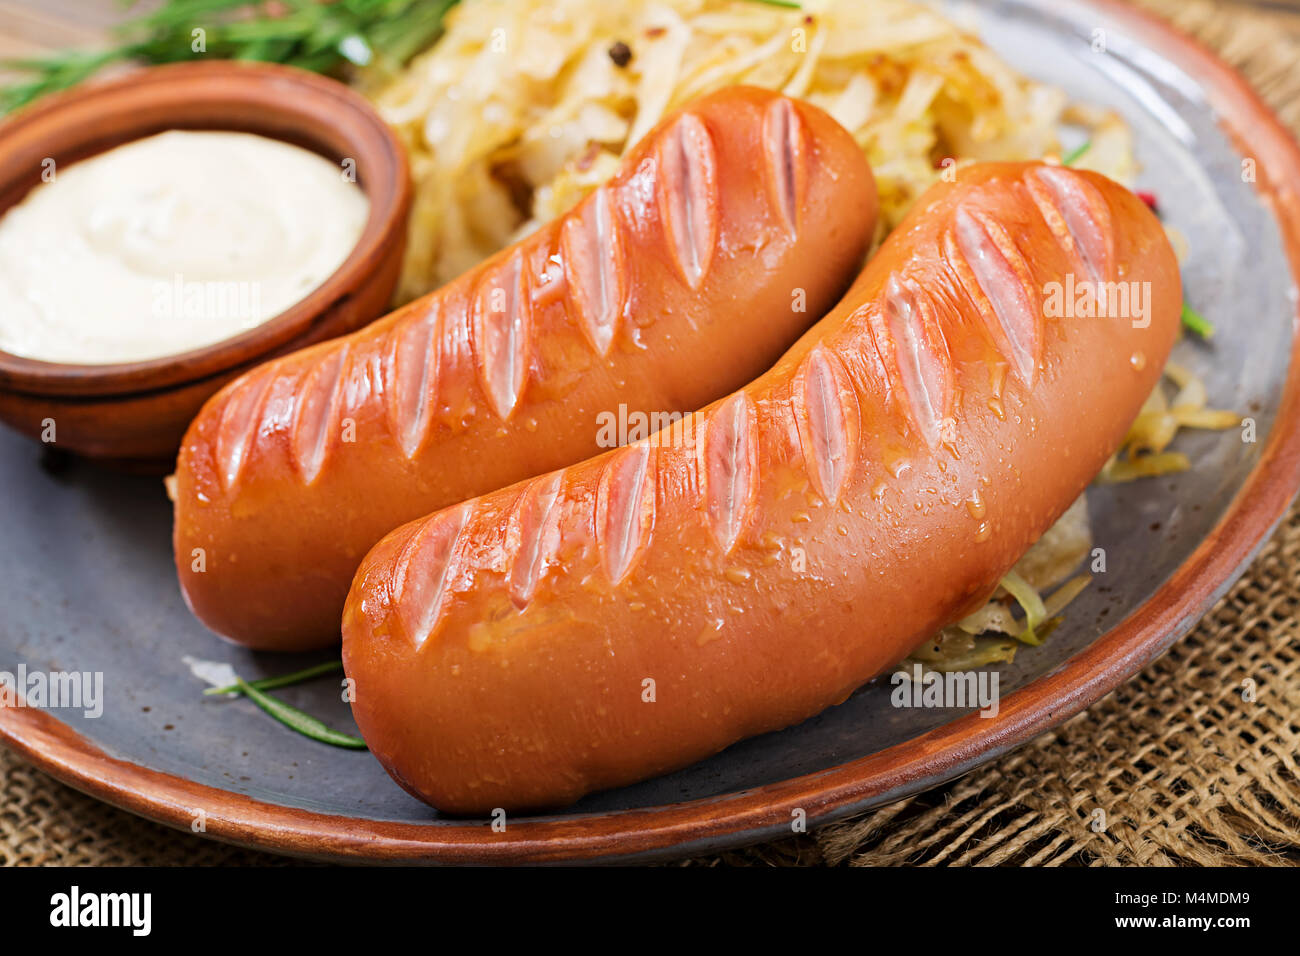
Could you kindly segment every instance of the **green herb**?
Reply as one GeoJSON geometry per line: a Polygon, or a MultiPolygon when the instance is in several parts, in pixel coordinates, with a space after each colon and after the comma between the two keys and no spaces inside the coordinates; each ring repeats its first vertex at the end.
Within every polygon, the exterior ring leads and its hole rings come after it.
{"type": "Polygon", "coordinates": [[[269,715],[295,731],[317,741],[339,747],[351,749],[368,749],[365,740],[334,730],[316,718],[256,688],[241,678],[236,677],[237,689],[248,697],[269,715]]]}
{"type": "MultiPolygon", "coordinates": [[[[248,684],[258,690],[271,690],[304,682],[322,676],[343,671],[342,661],[329,661],[290,674],[252,681],[248,684]]],[[[205,690],[204,695],[220,695],[241,693],[238,683],[223,687],[213,687],[205,690]]]]}
{"type": "Polygon", "coordinates": [[[801,4],[792,0],[752,0],[756,2],[771,6],[789,9],[802,9],[801,4]]]}
{"type": "Polygon", "coordinates": [[[1072,150],[1063,157],[1061,161],[1063,166],[1071,166],[1090,150],[1092,143],[1090,139],[1072,150]]]}
{"type": "Polygon", "coordinates": [[[1184,303],[1182,309],[1181,320],[1184,327],[1203,339],[1209,339],[1213,337],[1215,330],[1214,325],[1188,304],[1184,303]]]}
{"type": "Polygon", "coordinates": [[[1014,598],[1024,611],[1026,616],[1024,629],[1014,637],[1021,642],[1033,646],[1040,645],[1045,634],[1041,636],[1035,632],[1047,617],[1045,605],[1039,593],[1015,571],[1009,571],[1001,580],[1001,585],[1014,598]]]}
{"type": "Polygon", "coordinates": [[[109,64],[127,62],[158,64],[208,59],[235,59],[284,63],[316,72],[331,73],[350,65],[396,69],[439,37],[446,12],[459,0],[278,0],[273,4],[243,0],[166,0],[160,8],[126,22],[115,31],[117,45],[102,51],[66,51],[42,57],[2,61],[1,66],[30,76],[0,89],[0,113],[6,113],[46,95],[76,85],[109,64]]]}

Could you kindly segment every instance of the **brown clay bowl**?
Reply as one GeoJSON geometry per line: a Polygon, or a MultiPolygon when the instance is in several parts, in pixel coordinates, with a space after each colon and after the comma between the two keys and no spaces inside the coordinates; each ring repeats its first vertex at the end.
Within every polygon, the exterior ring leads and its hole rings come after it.
{"type": "Polygon", "coordinates": [[[336,160],[354,158],[359,182],[371,202],[369,217],[354,250],[333,275],[294,306],[257,327],[212,345],[164,358],[123,364],[77,365],[34,360],[0,351],[0,419],[28,435],[40,437],[45,419],[54,419],[57,448],[82,455],[140,465],[170,467],[185,429],[204,401],[230,379],[268,358],[355,330],[385,312],[400,271],[410,199],[409,173],[404,151],[384,122],[362,97],[336,81],[290,67],[216,60],[148,68],[51,97],[0,124],[0,215],[20,201],[40,180],[43,160],[53,158],[60,168],[137,139],[170,129],[213,129],[249,132],[290,142],[336,160]]]}

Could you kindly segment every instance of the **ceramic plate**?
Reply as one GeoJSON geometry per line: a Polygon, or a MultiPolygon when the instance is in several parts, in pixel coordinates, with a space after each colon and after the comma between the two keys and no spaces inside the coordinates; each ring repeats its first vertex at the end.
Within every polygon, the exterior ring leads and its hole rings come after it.
{"type": "MultiPolygon", "coordinates": [[[[1236,73],[1154,19],[1115,4],[1046,1],[966,4],[986,41],[1024,72],[1066,89],[1073,98],[1120,110],[1135,131],[1142,187],[1158,191],[1163,213],[1190,241],[1183,273],[1188,299],[1218,325],[1214,344],[1180,343],[1176,359],[1205,377],[1213,404],[1254,418],[1259,441],[1248,444],[1239,431],[1184,434],[1178,445],[1195,463],[1186,475],[1090,490],[1096,544],[1107,551],[1108,567],[1043,647],[1022,652],[1002,675],[1002,708],[995,720],[955,711],[893,708],[888,685],[868,685],[844,704],[794,728],[747,741],[678,773],[588,798],[562,814],[513,819],[502,834],[480,821],[442,818],[395,786],[368,753],[336,750],[290,733],[247,702],[205,699],[184,658],[227,661],[248,678],[283,672],[320,659],[261,656],[225,644],[191,618],[177,589],[170,548],[170,508],[158,479],[130,478],[44,458],[40,447],[7,432],[0,436],[0,669],[102,671],[107,705],[96,719],[74,710],[0,709],[0,739],[61,780],[121,807],[184,829],[203,810],[207,836],[282,852],[327,858],[450,862],[622,860],[680,856],[788,835],[793,811],[801,808],[816,825],[923,790],[970,770],[1066,719],[1122,682],[1184,634],[1238,576],[1282,514],[1300,481],[1300,386],[1294,376],[1296,267],[1300,265],[1300,153],[1236,73]],[[1253,159],[1257,182],[1242,181],[1242,158],[1253,159]],[[1097,29],[1105,31],[1106,53],[1091,50],[1097,29]]],[[[285,698],[342,728],[355,729],[333,681],[283,691],[285,698]]]]}

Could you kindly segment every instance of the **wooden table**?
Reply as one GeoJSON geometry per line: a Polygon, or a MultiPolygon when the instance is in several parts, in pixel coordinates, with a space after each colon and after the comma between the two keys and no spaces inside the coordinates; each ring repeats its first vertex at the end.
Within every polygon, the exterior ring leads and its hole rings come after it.
{"type": "Polygon", "coordinates": [[[30,56],[56,49],[75,47],[90,47],[102,45],[111,25],[122,20],[124,15],[122,6],[112,0],[0,0],[0,59],[30,56]]]}

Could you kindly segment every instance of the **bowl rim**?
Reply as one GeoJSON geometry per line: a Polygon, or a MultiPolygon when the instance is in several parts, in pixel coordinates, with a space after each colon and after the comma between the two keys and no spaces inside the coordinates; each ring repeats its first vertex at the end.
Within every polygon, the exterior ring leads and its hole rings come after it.
{"type": "MultiPolygon", "coordinates": [[[[318,287],[278,314],[238,334],[198,348],[146,360],[99,364],[82,364],[40,360],[0,350],[0,389],[54,397],[114,395],[154,391],[204,380],[249,363],[301,337],[381,267],[389,250],[405,231],[412,191],[407,154],[392,130],[364,97],[339,81],[294,67],[256,62],[213,60],[136,68],[113,78],[98,79],[49,96],[0,121],[0,169],[17,148],[15,135],[52,124],[69,122],[86,110],[109,111],[129,117],[132,99],[160,90],[180,129],[233,129],[234,123],[204,125],[203,108],[244,100],[258,108],[260,125],[239,129],[290,143],[289,129],[307,129],[308,110],[315,108],[336,118],[334,128],[367,161],[358,163],[358,182],[371,204],[362,230],[347,257],[318,287]],[[282,133],[266,132],[279,121],[282,133]]],[[[74,162],[163,131],[158,128],[110,141],[92,132],[78,137],[76,149],[87,149],[74,162]]],[[[302,144],[323,156],[323,150],[302,144]]]]}
{"type": "MultiPolygon", "coordinates": [[[[1300,312],[1292,328],[1290,363],[1275,423],[1248,478],[1206,538],[1152,596],[1093,643],[1059,667],[1002,699],[999,717],[989,721],[974,713],[878,752],[823,771],[740,792],[659,807],[518,821],[501,834],[476,819],[417,823],[353,817],[279,805],[131,763],[107,753],[47,712],[28,708],[0,708],[0,741],[60,781],[123,809],[179,829],[191,830],[192,806],[205,808],[207,838],[295,856],[350,861],[476,864],[643,861],[676,857],[789,835],[793,811],[802,810],[809,825],[822,825],[954,778],[1056,726],[1116,688],[1191,629],[1245,569],[1285,513],[1300,484],[1300,312]]],[[[1195,74],[1229,137],[1257,160],[1258,192],[1275,212],[1294,278],[1300,278],[1300,174],[1300,147],[1245,80],[1206,48],[1154,16],[1116,0],[1091,0],[1091,4],[1148,46],[1195,74]]]]}

